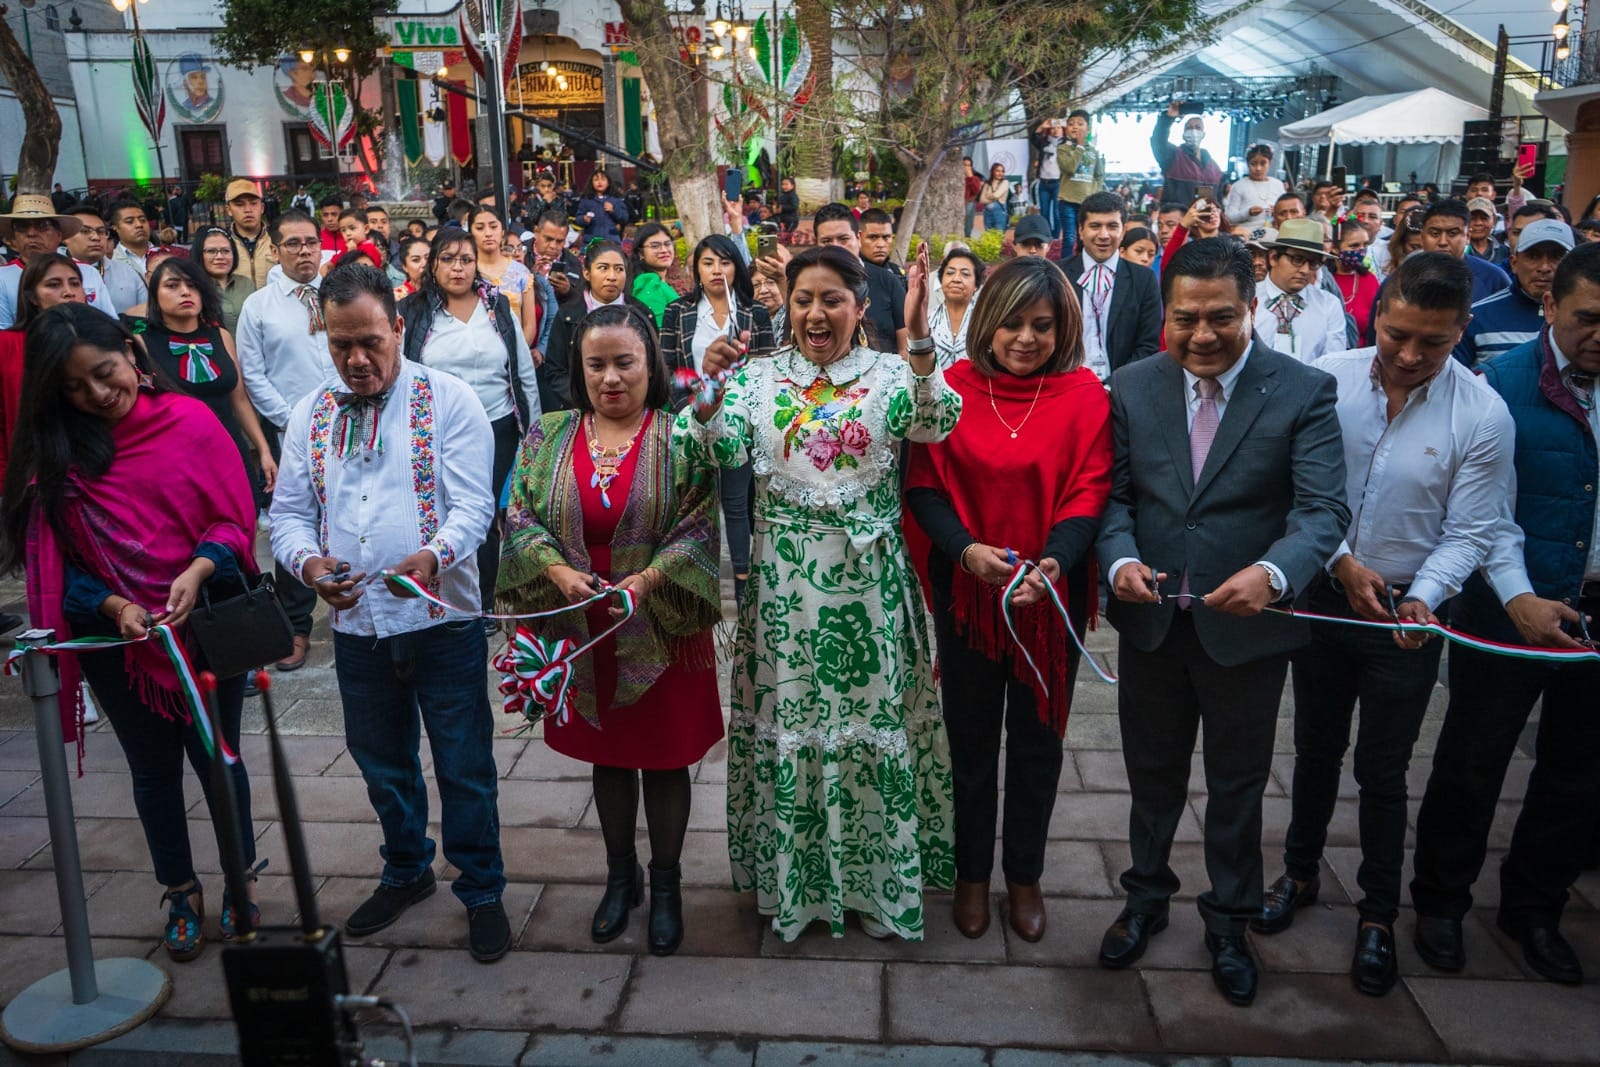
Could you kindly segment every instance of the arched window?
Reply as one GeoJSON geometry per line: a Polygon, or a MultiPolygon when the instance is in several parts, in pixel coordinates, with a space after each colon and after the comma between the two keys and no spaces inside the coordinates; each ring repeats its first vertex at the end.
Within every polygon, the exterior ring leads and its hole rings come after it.
{"type": "Polygon", "coordinates": [[[60,31],[61,27],[60,19],[58,11],[54,5],[47,5],[45,9],[45,16],[46,28],[55,31],[60,31]]]}

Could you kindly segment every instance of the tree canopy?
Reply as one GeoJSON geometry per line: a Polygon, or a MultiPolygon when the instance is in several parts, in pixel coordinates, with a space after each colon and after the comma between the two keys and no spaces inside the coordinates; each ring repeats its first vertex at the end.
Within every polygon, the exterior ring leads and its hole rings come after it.
{"type": "MultiPolygon", "coordinates": [[[[222,62],[246,69],[273,65],[281,55],[292,55],[305,48],[330,51],[336,47],[349,48],[350,58],[344,69],[356,81],[375,72],[389,36],[378,27],[375,16],[382,14],[382,5],[376,5],[370,0],[224,0],[220,3],[222,27],[212,38],[222,62]]],[[[328,70],[331,78],[339,72],[328,70]]]]}

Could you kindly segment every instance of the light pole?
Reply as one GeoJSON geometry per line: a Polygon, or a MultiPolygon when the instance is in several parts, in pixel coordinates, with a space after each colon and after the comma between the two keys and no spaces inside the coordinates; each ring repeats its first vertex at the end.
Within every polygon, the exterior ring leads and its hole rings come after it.
{"type": "Polygon", "coordinates": [[[484,82],[483,102],[488,115],[490,166],[496,209],[504,220],[507,215],[507,165],[503,103],[503,49],[501,5],[515,0],[476,0],[480,5],[483,29],[482,34],[484,82]]]}
{"type": "Polygon", "coordinates": [[[152,137],[157,157],[162,199],[168,194],[162,147],[162,134],[165,116],[165,101],[154,59],[143,37],[138,15],[138,5],[149,0],[111,0],[114,10],[131,15],[133,36],[132,70],[136,107],[144,124],[152,137]]]}

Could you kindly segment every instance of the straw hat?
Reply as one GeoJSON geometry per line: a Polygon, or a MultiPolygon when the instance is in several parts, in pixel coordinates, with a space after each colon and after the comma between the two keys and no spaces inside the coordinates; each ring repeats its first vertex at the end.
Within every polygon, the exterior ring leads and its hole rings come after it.
{"type": "Polygon", "coordinates": [[[1264,243],[1268,249],[1283,252],[1296,252],[1319,256],[1329,260],[1337,258],[1326,251],[1323,241],[1324,230],[1321,222],[1307,218],[1285,219],[1274,240],[1264,243]]]}
{"type": "Polygon", "coordinates": [[[42,194],[19,194],[14,199],[11,212],[7,214],[0,214],[0,238],[9,243],[13,240],[13,222],[18,221],[53,221],[60,229],[63,238],[76,234],[82,227],[81,221],[72,216],[57,214],[50,196],[42,194]]]}

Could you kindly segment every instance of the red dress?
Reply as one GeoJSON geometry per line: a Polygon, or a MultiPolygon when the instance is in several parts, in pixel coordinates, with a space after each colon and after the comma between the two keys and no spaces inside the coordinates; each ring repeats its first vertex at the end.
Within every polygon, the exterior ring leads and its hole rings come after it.
{"type": "Polygon", "coordinates": [[[1363,339],[1367,336],[1375,301],[1380,284],[1375,275],[1362,271],[1351,274],[1335,273],[1334,279],[1340,290],[1344,301],[1345,310],[1353,316],[1356,322],[1358,338],[1363,339]]]}
{"type": "MultiPolygon", "coordinates": [[[[572,715],[564,726],[551,719],[545,721],[545,737],[552,750],[592,764],[638,769],[665,770],[687,767],[700,760],[724,734],[715,667],[693,668],[670,663],[655,684],[635,704],[613,707],[616,678],[616,642],[610,637],[590,652],[596,685],[595,702],[602,728],[597,731],[579,715],[572,715]]],[[[627,575],[611,573],[611,543],[633,481],[639,450],[628,454],[608,492],[614,506],[608,510],[601,502],[599,489],[591,487],[594,464],[581,438],[574,452],[574,474],[577,478],[585,537],[593,571],[606,580],[619,580],[627,575]]],[[[599,633],[614,623],[604,603],[587,610],[590,633],[599,633]]]]}
{"type": "Polygon", "coordinates": [[[20,412],[23,375],[24,332],[16,329],[0,330],[0,484],[3,482],[16,436],[20,412]]]}

